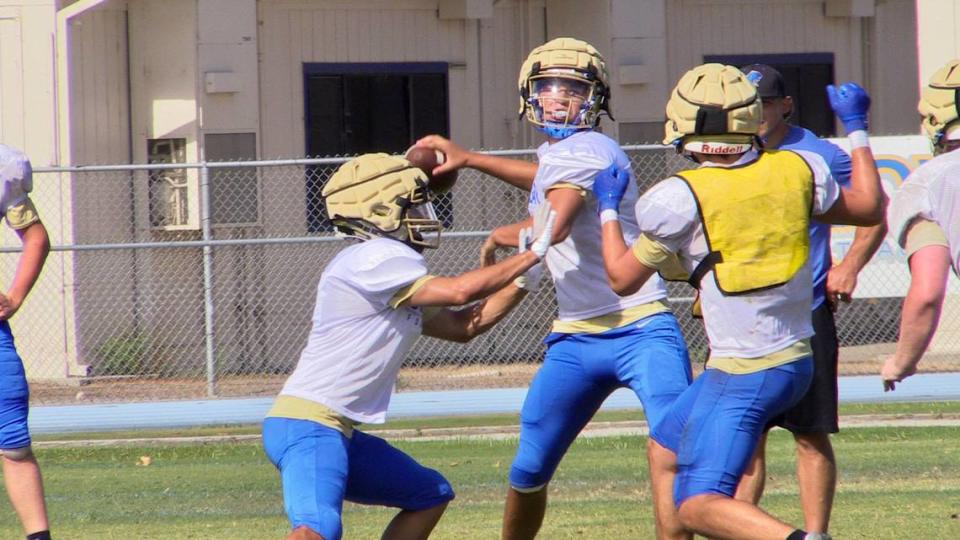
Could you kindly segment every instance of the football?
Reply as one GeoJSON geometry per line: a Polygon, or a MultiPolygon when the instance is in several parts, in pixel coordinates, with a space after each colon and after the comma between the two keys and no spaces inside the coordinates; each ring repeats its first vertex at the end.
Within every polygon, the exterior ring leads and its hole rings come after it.
{"type": "Polygon", "coordinates": [[[434,176],[432,172],[434,168],[444,163],[446,159],[445,154],[439,150],[436,150],[420,146],[412,146],[405,152],[405,158],[414,166],[419,168],[425,172],[428,180],[428,187],[435,193],[446,193],[452,188],[457,178],[457,170],[449,171],[438,176],[434,176]]]}

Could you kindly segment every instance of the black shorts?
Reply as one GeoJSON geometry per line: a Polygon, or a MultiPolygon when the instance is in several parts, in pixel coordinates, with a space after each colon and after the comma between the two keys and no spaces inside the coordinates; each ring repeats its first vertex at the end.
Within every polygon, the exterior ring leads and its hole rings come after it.
{"type": "Polygon", "coordinates": [[[833,314],[830,310],[828,303],[824,303],[812,312],[812,321],[815,334],[811,339],[811,346],[813,351],[814,371],[810,387],[804,397],[790,409],[780,416],[772,420],[768,427],[780,426],[794,433],[835,433],[839,432],[838,417],[838,352],[839,346],[833,314]]]}

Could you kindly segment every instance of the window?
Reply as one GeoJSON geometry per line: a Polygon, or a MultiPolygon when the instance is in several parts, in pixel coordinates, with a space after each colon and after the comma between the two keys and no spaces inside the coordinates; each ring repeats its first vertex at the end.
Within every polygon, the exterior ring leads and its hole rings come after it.
{"type": "MultiPolygon", "coordinates": [[[[199,220],[197,203],[196,182],[191,182],[186,168],[150,170],[148,174],[149,187],[148,191],[150,223],[152,227],[171,230],[199,228],[199,220]]],[[[155,164],[186,163],[186,139],[182,138],[147,139],[147,149],[148,163],[155,164]]]]}
{"type": "Polygon", "coordinates": [[[767,64],[777,69],[783,76],[787,94],[794,98],[794,110],[790,122],[808,129],[823,138],[836,135],[834,116],[828,102],[825,86],[834,82],[834,53],[802,53],[797,54],[725,55],[704,55],[704,62],[716,62],[739,67],[755,63],[767,64]]]}
{"type": "MultiPolygon", "coordinates": [[[[396,64],[304,64],[306,140],[306,154],[312,157],[325,157],[354,155],[371,152],[402,153],[420,137],[433,133],[449,136],[447,63],[402,63],[396,64]]],[[[306,217],[308,232],[323,232],[333,230],[326,219],[321,193],[322,187],[335,170],[336,166],[313,166],[306,171],[306,217]]],[[[452,193],[436,197],[434,204],[439,216],[446,227],[452,226],[452,193]]]]}
{"type": "MultiPolygon", "coordinates": [[[[254,224],[259,221],[259,186],[257,169],[253,167],[232,167],[228,168],[211,168],[209,172],[212,220],[213,225],[235,225],[254,224]]],[[[225,134],[206,134],[204,138],[204,159],[209,162],[222,161],[239,161],[256,159],[256,135],[252,133],[229,133],[225,134]]]]}

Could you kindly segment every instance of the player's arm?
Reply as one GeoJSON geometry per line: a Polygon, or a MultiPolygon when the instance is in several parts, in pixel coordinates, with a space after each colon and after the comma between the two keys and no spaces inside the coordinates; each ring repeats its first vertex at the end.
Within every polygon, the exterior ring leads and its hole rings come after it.
{"type": "Polygon", "coordinates": [[[857,283],[858,275],[882,244],[887,233],[887,223],[883,221],[878,225],[867,227],[858,227],[855,232],[854,239],[848,251],[841,262],[828,271],[826,286],[827,296],[833,300],[835,306],[837,300],[849,303],[852,299],[857,283]]]}
{"type": "Polygon", "coordinates": [[[917,250],[910,258],[911,284],[903,305],[900,330],[900,335],[894,355],[885,362],[881,370],[885,390],[895,390],[895,384],[915,373],[917,365],[932,339],[940,317],[945,294],[950,265],[950,256],[948,248],[942,245],[930,245],[917,250]]]}
{"type": "Polygon", "coordinates": [[[852,150],[850,154],[852,163],[851,186],[841,190],[838,199],[826,212],[816,218],[827,223],[863,226],[873,226],[883,222],[887,199],[881,185],[880,178],[867,136],[867,114],[871,100],[865,90],[854,83],[846,83],[837,88],[828,85],[827,92],[831,106],[847,131],[852,150]]]}
{"type": "Polygon", "coordinates": [[[15,314],[34,285],[39,275],[50,249],[50,244],[46,229],[40,221],[36,220],[21,228],[14,229],[23,244],[23,250],[19,258],[15,275],[10,288],[5,294],[0,294],[0,320],[7,320],[15,314]]]}
{"type": "Polygon", "coordinates": [[[592,189],[597,200],[601,223],[601,249],[608,282],[612,290],[623,297],[638,291],[656,271],[654,266],[643,263],[626,244],[619,220],[618,210],[630,180],[629,172],[612,165],[596,176],[592,189]]]}
{"type": "Polygon", "coordinates": [[[532,230],[536,232],[523,236],[534,239],[527,251],[526,246],[516,254],[490,266],[483,267],[455,276],[435,277],[419,286],[413,294],[405,300],[410,305],[423,307],[432,306],[461,306],[484,298],[503,288],[540,261],[551,244],[557,213],[547,204],[542,204],[534,217],[532,230]]]}
{"type": "Polygon", "coordinates": [[[417,140],[416,145],[438,150],[446,154],[446,161],[433,170],[433,175],[440,175],[448,171],[466,167],[475,169],[489,175],[494,176],[516,187],[529,191],[537,171],[537,164],[532,162],[498,156],[467,150],[457,145],[448,139],[438,135],[430,135],[417,140]]]}
{"type": "Polygon", "coordinates": [[[526,291],[511,283],[485,299],[459,310],[447,308],[441,309],[431,316],[425,315],[422,332],[428,336],[462,343],[467,342],[491,328],[511,311],[526,295],[526,291]]]}
{"type": "Polygon", "coordinates": [[[624,242],[622,230],[618,219],[607,219],[602,225],[602,255],[609,285],[618,295],[625,296],[632,294],[639,290],[657,270],[653,267],[644,264],[624,242]]]}
{"type": "MultiPolygon", "coordinates": [[[[584,203],[584,191],[578,186],[563,184],[548,191],[546,197],[556,213],[552,243],[561,242],[567,238],[577,215],[584,203]]],[[[492,264],[495,260],[495,252],[498,247],[517,247],[517,241],[519,230],[532,226],[532,219],[526,220],[495,228],[485,241],[481,248],[481,264],[486,265],[492,264]]]]}

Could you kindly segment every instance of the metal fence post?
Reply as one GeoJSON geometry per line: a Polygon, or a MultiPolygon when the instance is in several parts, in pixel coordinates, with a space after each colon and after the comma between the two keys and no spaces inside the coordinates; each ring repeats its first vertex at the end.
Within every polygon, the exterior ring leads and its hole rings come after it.
{"type": "Polygon", "coordinates": [[[215,308],[213,298],[213,247],[208,243],[212,240],[211,223],[209,168],[203,161],[200,171],[200,215],[202,230],[202,240],[204,244],[202,249],[203,259],[205,338],[207,395],[212,398],[217,396],[216,378],[214,316],[215,308]]]}

